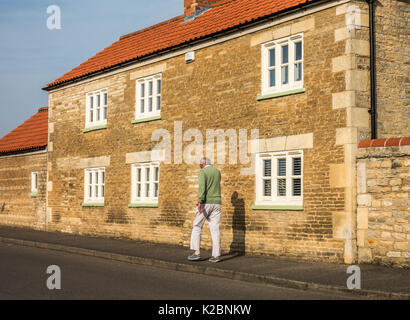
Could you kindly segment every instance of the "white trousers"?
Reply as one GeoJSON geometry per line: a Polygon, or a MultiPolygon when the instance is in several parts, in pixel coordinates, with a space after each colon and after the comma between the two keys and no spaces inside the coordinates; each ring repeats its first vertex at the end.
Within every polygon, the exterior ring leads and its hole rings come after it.
{"type": "Polygon", "coordinates": [[[197,207],[195,211],[195,216],[193,224],[193,228],[191,236],[190,249],[195,250],[200,250],[201,235],[203,226],[206,219],[208,221],[212,238],[212,256],[217,257],[221,256],[220,247],[220,226],[221,208],[221,204],[204,204],[202,206],[203,210],[200,214],[197,207]]]}

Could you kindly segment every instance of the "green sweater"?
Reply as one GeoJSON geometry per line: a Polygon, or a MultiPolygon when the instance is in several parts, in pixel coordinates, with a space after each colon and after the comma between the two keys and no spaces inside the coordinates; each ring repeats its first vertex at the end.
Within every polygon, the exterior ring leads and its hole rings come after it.
{"type": "Polygon", "coordinates": [[[199,182],[199,191],[198,200],[200,203],[215,204],[221,204],[221,187],[220,189],[221,174],[219,170],[211,166],[205,168],[200,170],[199,177],[198,176],[199,182]]]}

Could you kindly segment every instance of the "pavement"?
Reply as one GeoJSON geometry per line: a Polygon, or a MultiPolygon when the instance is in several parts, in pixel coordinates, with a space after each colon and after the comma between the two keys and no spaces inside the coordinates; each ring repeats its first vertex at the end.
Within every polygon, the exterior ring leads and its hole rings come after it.
{"type": "Polygon", "coordinates": [[[222,252],[221,263],[212,263],[207,260],[211,255],[210,251],[201,250],[201,261],[188,261],[186,257],[192,253],[189,248],[175,245],[161,244],[125,239],[104,238],[33,230],[0,226],[0,242],[60,251],[149,266],[178,271],[202,274],[229,279],[303,290],[312,290],[318,292],[338,293],[356,298],[375,299],[401,299],[410,300],[410,269],[393,268],[376,265],[359,264],[361,275],[361,289],[348,289],[346,283],[349,276],[347,269],[348,265],[331,263],[293,260],[269,256],[231,254],[222,252]]]}

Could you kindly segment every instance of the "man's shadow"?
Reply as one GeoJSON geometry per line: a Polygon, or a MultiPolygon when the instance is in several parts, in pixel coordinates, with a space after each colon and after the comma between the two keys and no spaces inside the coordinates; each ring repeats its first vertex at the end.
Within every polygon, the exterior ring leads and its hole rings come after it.
{"type": "Polygon", "coordinates": [[[234,191],[231,197],[231,202],[234,209],[232,219],[233,238],[232,242],[230,246],[229,257],[224,259],[225,260],[231,259],[235,257],[240,256],[245,254],[245,236],[246,232],[245,215],[245,210],[244,199],[239,198],[238,192],[234,191]]]}

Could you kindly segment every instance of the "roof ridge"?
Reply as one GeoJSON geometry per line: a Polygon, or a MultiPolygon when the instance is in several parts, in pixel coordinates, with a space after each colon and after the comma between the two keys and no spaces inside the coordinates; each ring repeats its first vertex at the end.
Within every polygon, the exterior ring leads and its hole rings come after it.
{"type": "Polygon", "coordinates": [[[122,40],[133,36],[150,30],[155,29],[161,26],[177,21],[182,18],[182,20],[184,16],[183,15],[179,15],[179,16],[163,21],[151,26],[132,32],[131,33],[120,36],[119,40],[122,40]]]}

